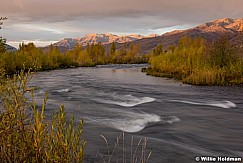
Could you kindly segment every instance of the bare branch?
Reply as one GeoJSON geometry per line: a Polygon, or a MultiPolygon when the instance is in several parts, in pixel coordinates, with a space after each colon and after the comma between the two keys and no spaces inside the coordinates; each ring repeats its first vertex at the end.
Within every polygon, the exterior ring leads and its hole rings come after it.
{"type": "Polygon", "coordinates": [[[1,28],[2,23],[3,25],[3,21],[9,19],[6,17],[0,17],[0,30],[1,28]]]}

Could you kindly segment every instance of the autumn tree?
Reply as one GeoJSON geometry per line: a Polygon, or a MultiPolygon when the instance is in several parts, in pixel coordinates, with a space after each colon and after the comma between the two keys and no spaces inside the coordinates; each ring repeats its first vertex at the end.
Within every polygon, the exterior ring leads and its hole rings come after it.
{"type": "Polygon", "coordinates": [[[125,42],[121,50],[121,56],[126,56],[127,54],[127,43],[125,42]]]}
{"type": "Polygon", "coordinates": [[[164,45],[160,44],[156,46],[157,47],[153,49],[153,55],[156,55],[154,56],[159,55],[163,53],[163,46],[164,45]]]}
{"type": "Polygon", "coordinates": [[[221,68],[229,65],[230,63],[235,61],[236,59],[235,50],[233,46],[231,45],[226,37],[223,37],[213,43],[211,48],[209,52],[210,54],[210,58],[211,62],[213,65],[214,66],[221,68]]]}
{"type": "Polygon", "coordinates": [[[177,46],[171,45],[167,47],[165,51],[166,52],[173,53],[175,51],[176,47],[177,46]]]}
{"type": "Polygon", "coordinates": [[[69,52],[71,53],[70,56],[73,60],[74,61],[76,62],[78,59],[79,54],[82,50],[82,45],[81,45],[77,43],[72,51],[69,52]]]}
{"type": "Polygon", "coordinates": [[[112,45],[111,43],[110,51],[110,55],[113,56],[115,55],[116,49],[116,43],[113,41],[112,45]]]}

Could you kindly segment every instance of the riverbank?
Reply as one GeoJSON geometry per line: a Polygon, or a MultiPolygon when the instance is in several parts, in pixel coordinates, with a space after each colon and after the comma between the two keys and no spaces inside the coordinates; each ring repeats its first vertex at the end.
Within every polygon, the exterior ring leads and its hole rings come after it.
{"type": "Polygon", "coordinates": [[[172,78],[176,80],[182,81],[183,83],[188,84],[202,86],[229,86],[233,85],[238,86],[243,86],[243,78],[240,76],[235,76],[231,74],[231,76],[227,75],[226,76],[226,71],[222,70],[218,71],[212,70],[211,72],[208,70],[203,70],[196,72],[193,73],[187,76],[183,74],[177,73],[175,73],[161,72],[151,68],[152,67],[148,67],[146,68],[142,68],[142,72],[146,73],[146,75],[155,76],[155,77],[172,78]]]}
{"type": "Polygon", "coordinates": [[[243,85],[243,49],[230,44],[226,38],[222,38],[212,43],[208,42],[201,38],[182,38],[179,43],[177,47],[172,50],[168,50],[158,55],[156,54],[150,57],[149,61],[150,67],[146,70],[146,74],[154,76],[174,78],[180,80],[184,83],[195,85],[243,85]]]}

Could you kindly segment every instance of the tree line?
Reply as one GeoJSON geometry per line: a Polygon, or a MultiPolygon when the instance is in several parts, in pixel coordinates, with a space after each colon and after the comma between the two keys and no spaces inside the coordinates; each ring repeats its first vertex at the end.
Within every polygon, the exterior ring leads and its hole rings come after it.
{"type": "Polygon", "coordinates": [[[61,53],[57,46],[53,45],[49,46],[48,50],[43,50],[40,48],[36,47],[34,43],[30,43],[26,44],[22,43],[19,46],[18,50],[15,52],[8,52],[5,47],[6,40],[0,38],[0,69],[4,69],[6,73],[11,74],[19,71],[24,68],[25,69],[34,69],[39,71],[63,68],[82,66],[94,66],[100,64],[109,64],[132,63],[144,63],[148,61],[148,56],[139,54],[140,50],[140,46],[135,44],[131,44],[129,49],[123,48],[120,50],[116,50],[116,44],[112,43],[110,47],[108,52],[106,52],[105,47],[101,43],[95,44],[88,44],[85,48],[77,44],[72,51],[70,50],[64,53],[61,53]]]}
{"type": "Polygon", "coordinates": [[[74,48],[73,50],[67,52],[67,55],[71,57],[73,61],[77,62],[79,66],[94,66],[100,64],[126,64],[139,63],[143,63],[148,62],[148,56],[146,55],[141,55],[141,48],[139,44],[130,44],[130,46],[128,50],[126,47],[126,43],[119,51],[116,47],[116,43],[114,42],[109,46],[108,50],[105,50],[105,46],[100,43],[96,44],[89,44],[85,47],[81,47],[83,46],[77,44],[74,48]]]}
{"type": "Polygon", "coordinates": [[[170,77],[179,79],[186,83],[198,85],[216,85],[243,84],[243,47],[237,46],[230,43],[226,37],[223,37],[213,42],[209,42],[202,38],[194,38],[182,37],[177,46],[171,46],[164,50],[162,45],[156,47],[152,52],[149,62],[151,65],[151,67],[147,69],[147,74],[155,76],[170,77]]]}

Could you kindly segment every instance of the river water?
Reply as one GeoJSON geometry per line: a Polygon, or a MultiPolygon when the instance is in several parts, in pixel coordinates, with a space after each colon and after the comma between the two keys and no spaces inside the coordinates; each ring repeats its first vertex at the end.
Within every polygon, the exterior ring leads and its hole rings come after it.
{"type": "Polygon", "coordinates": [[[132,156],[136,156],[139,162],[142,155],[139,151],[142,145],[142,141],[139,145],[139,139],[147,138],[147,145],[145,151],[146,159],[151,151],[151,154],[147,162],[155,163],[168,162],[194,162],[195,156],[224,156],[243,157],[243,87],[194,86],[187,85],[175,80],[148,76],[141,72],[141,68],[147,65],[111,65],[107,66],[99,66],[91,68],[79,68],[42,72],[38,72],[31,81],[31,85],[40,87],[36,93],[37,102],[41,102],[46,92],[50,93],[46,113],[50,117],[52,112],[58,110],[59,104],[64,104],[67,112],[74,115],[76,121],[83,119],[85,123],[84,125],[83,138],[87,140],[85,162],[102,162],[110,157],[112,162],[124,160],[131,162],[132,156]],[[118,138],[119,144],[114,145],[118,138]],[[107,146],[105,139],[109,142],[107,146]],[[113,148],[115,152],[111,154],[113,148]]]}

